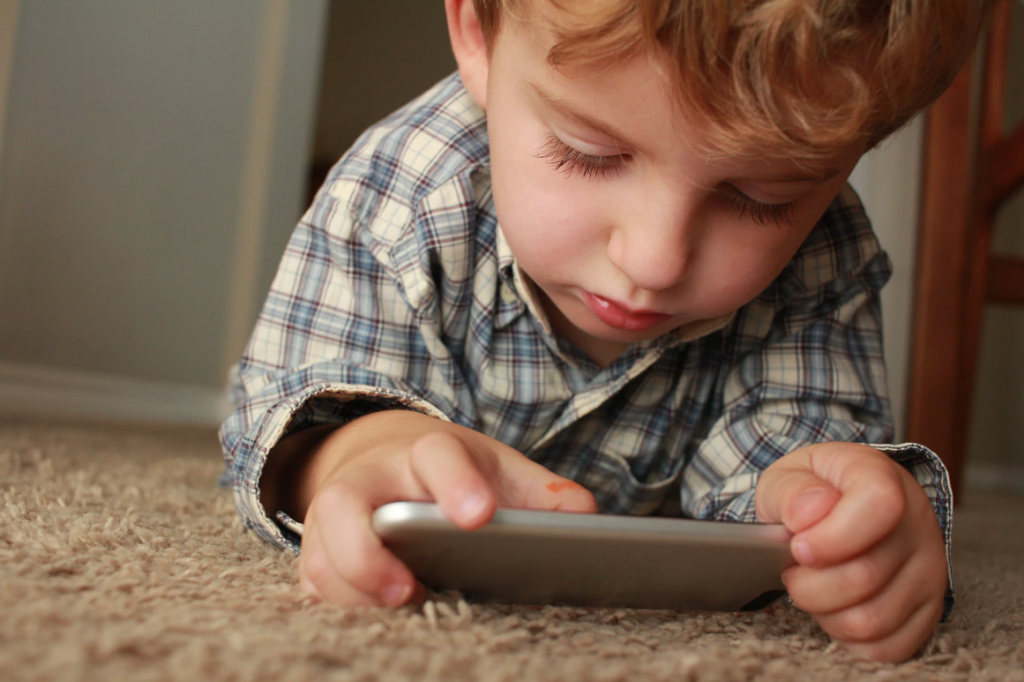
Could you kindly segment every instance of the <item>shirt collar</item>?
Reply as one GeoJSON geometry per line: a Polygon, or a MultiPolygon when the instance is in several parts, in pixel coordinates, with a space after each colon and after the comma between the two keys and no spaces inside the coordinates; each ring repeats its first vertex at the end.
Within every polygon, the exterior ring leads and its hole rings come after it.
{"type": "Polygon", "coordinates": [[[550,322],[536,294],[536,290],[530,283],[512,253],[499,223],[497,232],[499,267],[503,273],[503,281],[507,278],[506,285],[510,283],[513,287],[514,292],[540,325],[544,332],[550,336],[554,336],[550,322]]]}
{"type": "Polygon", "coordinates": [[[534,299],[532,288],[528,286],[523,273],[516,260],[499,223],[496,227],[496,242],[499,274],[501,281],[500,301],[495,323],[496,327],[503,328],[528,309],[541,324],[546,333],[551,334],[551,328],[543,311],[534,299]]]}
{"type": "Polygon", "coordinates": [[[668,345],[676,345],[693,341],[711,334],[727,326],[736,317],[736,310],[717,317],[695,321],[675,329],[662,337],[668,340],[668,345]]]}

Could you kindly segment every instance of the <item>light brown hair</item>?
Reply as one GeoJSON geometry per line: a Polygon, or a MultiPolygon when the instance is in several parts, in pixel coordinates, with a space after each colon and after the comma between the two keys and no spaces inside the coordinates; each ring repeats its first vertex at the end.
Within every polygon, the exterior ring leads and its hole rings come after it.
{"type": "Polygon", "coordinates": [[[808,162],[830,154],[863,136],[869,148],[878,144],[938,97],[948,87],[973,48],[991,0],[473,0],[488,46],[492,45],[504,20],[522,21],[539,15],[531,5],[541,3],[557,39],[547,58],[552,67],[598,63],[644,55],[658,57],[654,62],[664,69],[689,119],[705,129],[720,154],[777,153],[808,162]]]}

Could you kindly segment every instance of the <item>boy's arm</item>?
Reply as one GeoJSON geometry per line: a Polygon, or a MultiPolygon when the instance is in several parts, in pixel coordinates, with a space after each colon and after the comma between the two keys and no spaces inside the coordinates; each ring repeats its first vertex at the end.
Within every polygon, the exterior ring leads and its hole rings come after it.
{"type": "Polygon", "coordinates": [[[330,435],[340,427],[333,424],[322,424],[294,432],[278,441],[268,454],[260,479],[260,503],[271,514],[282,513],[290,519],[303,519],[310,501],[315,493],[322,469],[330,464],[323,455],[323,449],[330,435]]]}
{"type": "MultiPolygon", "coordinates": [[[[400,605],[419,592],[414,576],[372,533],[372,510],[395,500],[435,501],[449,519],[466,529],[487,522],[497,505],[587,512],[597,510],[593,495],[473,428],[473,400],[462,373],[462,360],[449,346],[457,347],[468,313],[468,292],[474,280],[460,268],[495,269],[485,281],[497,282],[497,262],[453,257],[423,242],[437,242],[428,229],[443,227],[444,218],[470,225],[462,231],[475,239],[469,205],[450,207],[453,191],[443,191],[434,205],[430,194],[418,207],[426,219],[413,218],[402,244],[405,258],[382,246],[338,203],[325,194],[296,230],[239,369],[241,403],[220,431],[242,521],[270,542],[301,552],[297,568],[301,589],[342,606],[400,605]]],[[[472,290],[474,304],[485,303],[488,289],[472,290]]],[[[348,197],[357,197],[359,189],[348,188],[348,197]]]]}
{"type": "MultiPolygon", "coordinates": [[[[268,455],[283,438],[321,424],[339,426],[380,410],[413,410],[441,420],[467,421],[458,370],[443,344],[436,301],[432,302],[429,277],[424,275],[418,288],[410,286],[419,274],[414,269],[399,273],[392,266],[386,246],[373,242],[374,238],[353,213],[353,206],[368,189],[338,180],[332,190],[350,198],[343,203],[325,189],[294,231],[238,369],[235,392],[239,402],[220,430],[227,476],[233,484],[236,504],[244,524],[271,543],[299,551],[301,526],[261,504],[261,481],[268,455]]],[[[296,463],[282,464],[284,475],[294,476],[296,463]]],[[[277,506],[279,498],[288,494],[272,490],[269,496],[277,506]]],[[[451,220],[468,217],[449,214],[451,220]]]]}

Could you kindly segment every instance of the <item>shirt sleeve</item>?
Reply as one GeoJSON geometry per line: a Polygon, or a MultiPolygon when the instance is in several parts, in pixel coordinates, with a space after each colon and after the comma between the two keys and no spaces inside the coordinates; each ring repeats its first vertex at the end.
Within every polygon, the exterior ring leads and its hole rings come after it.
{"type": "Polygon", "coordinates": [[[260,479],[268,452],[284,435],[322,423],[342,424],[381,409],[409,409],[447,420],[458,411],[451,366],[437,326],[437,307],[430,278],[422,274],[418,258],[395,261],[395,244],[413,243],[409,250],[416,252],[414,208],[378,202],[375,215],[388,217],[369,229],[355,209],[367,188],[358,186],[339,187],[340,181],[325,189],[293,233],[235,376],[233,391],[238,403],[219,431],[226,463],[224,479],[233,485],[236,506],[245,526],[272,544],[298,551],[302,526],[282,514],[271,520],[260,502],[260,479]],[[385,243],[381,237],[393,233],[395,238],[385,243]]]}
{"type": "Polygon", "coordinates": [[[721,380],[719,415],[683,470],[681,500],[684,514],[696,518],[756,523],[754,495],[760,473],[780,457],[808,444],[839,441],[871,444],[907,469],[922,487],[931,502],[945,540],[949,577],[944,619],[952,606],[954,595],[951,560],[952,498],[947,471],[935,453],[917,444],[891,445],[893,429],[884,368],[879,291],[891,274],[889,259],[872,237],[855,240],[860,250],[856,266],[844,272],[835,264],[842,261],[842,248],[833,246],[820,252],[831,254],[832,268],[815,268],[832,273],[813,282],[807,260],[822,261],[804,254],[801,276],[781,277],[771,296],[774,305],[752,305],[737,318],[738,332],[721,380]]]}

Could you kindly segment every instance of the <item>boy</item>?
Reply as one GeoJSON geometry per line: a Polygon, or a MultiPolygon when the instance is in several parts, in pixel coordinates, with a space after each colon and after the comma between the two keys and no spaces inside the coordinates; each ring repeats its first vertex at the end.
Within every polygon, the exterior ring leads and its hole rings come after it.
{"type": "Polygon", "coordinates": [[[939,95],[965,59],[976,37],[985,2],[848,0],[445,0],[449,29],[459,72],[363,135],[333,171],[292,238],[239,370],[240,405],[221,430],[242,519],[269,541],[298,550],[301,589],[340,605],[402,605],[423,589],[371,531],[371,512],[391,500],[435,500],[453,521],[468,530],[485,524],[497,506],[785,523],[797,564],[783,576],[793,601],[852,653],[894,662],[913,655],[953,602],[948,560],[952,498],[939,459],[920,445],[885,446],[893,434],[883,367],[878,293],[891,267],[846,180],[860,156],[939,95]]]}

